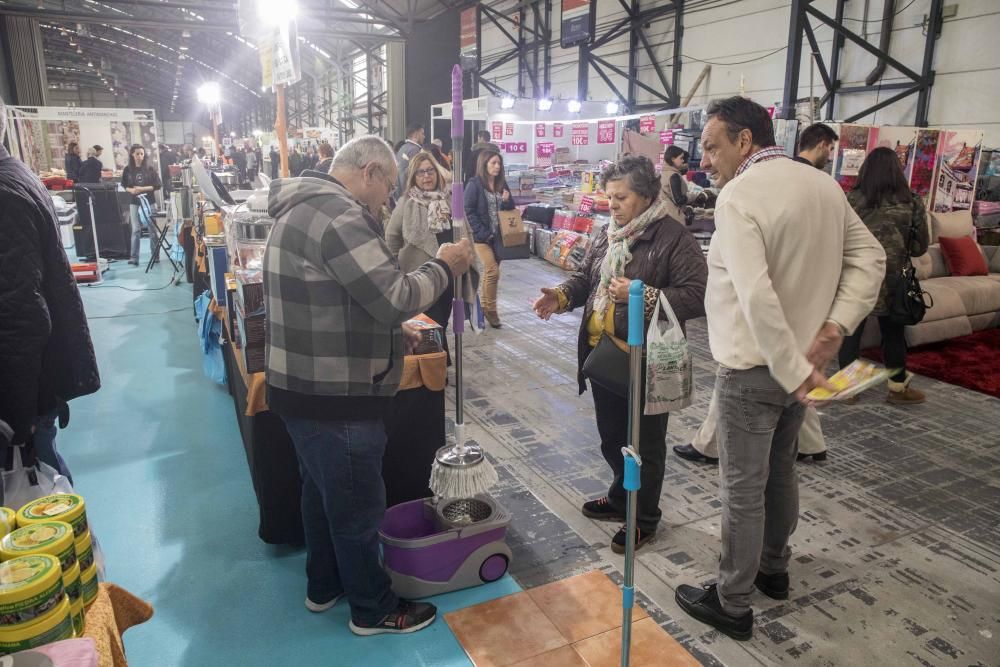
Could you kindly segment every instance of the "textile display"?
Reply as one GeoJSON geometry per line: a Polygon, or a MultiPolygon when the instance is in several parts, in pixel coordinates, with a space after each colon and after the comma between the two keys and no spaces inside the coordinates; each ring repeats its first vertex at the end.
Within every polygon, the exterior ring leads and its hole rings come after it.
{"type": "Polygon", "coordinates": [[[839,144],[837,150],[833,175],[845,192],[851,191],[856,183],[858,170],[864,159],[868,146],[871,127],[867,126],[845,124],[841,126],[839,144]]]}
{"type": "Polygon", "coordinates": [[[893,150],[899,159],[901,167],[908,182],[912,174],[917,136],[917,127],[899,127],[889,126],[873,128],[870,134],[868,150],[869,153],[876,148],[884,147],[893,150]]]}
{"type": "Polygon", "coordinates": [[[978,130],[943,130],[940,135],[937,154],[937,173],[932,201],[930,205],[932,212],[947,212],[957,210],[971,210],[975,194],[975,188],[982,148],[983,132],[978,130]]]}
{"type": "Polygon", "coordinates": [[[931,191],[937,156],[940,131],[931,129],[918,129],[917,134],[910,183],[911,190],[929,202],[929,195],[931,191]]]}

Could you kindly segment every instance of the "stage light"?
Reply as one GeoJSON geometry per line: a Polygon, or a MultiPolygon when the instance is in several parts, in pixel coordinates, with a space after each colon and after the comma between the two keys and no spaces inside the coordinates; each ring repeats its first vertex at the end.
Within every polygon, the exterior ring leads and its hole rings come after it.
{"type": "Polygon", "coordinates": [[[258,17],[263,21],[270,25],[280,25],[290,22],[296,18],[298,8],[296,0],[257,0],[258,17]]]}
{"type": "Polygon", "coordinates": [[[197,98],[200,103],[210,106],[217,106],[221,100],[221,94],[218,82],[206,82],[197,89],[197,98]]]}
{"type": "Polygon", "coordinates": [[[570,113],[578,113],[581,111],[582,105],[580,101],[576,100],[570,100],[567,105],[568,109],[570,113]]]}
{"type": "Polygon", "coordinates": [[[538,100],[537,107],[539,111],[547,111],[551,109],[553,103],[551,99],[547,98],[543,98],[538,100]]]}
{"type": "Polygon", "coordinates": [[[501,109],[508,110],[513,108],[515,104],[515,97],[509,96],[504,96],[501,100],[501,109]]]}
{"type": "Polygon", "coordinates": [[[606,113],[610,115],[616,115],[619,111],[619,106],[618,102],[612,101],[607,103],[606,108],[606,113]]]}

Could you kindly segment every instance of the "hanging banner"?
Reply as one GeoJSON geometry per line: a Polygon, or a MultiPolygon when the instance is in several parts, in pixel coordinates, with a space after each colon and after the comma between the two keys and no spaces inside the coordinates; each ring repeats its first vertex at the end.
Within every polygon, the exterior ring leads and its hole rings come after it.
{"type": "Polygon", "coordinates": [[[603,121],[598,121],[597,138],[597,144],[611,144],[615,143],[616,131],[616,121],[612,120],[607,120],[603,121]]]}
{"type": "Polygon", "coordinates": [[[540,142],[536,144],[536,157],[543,158],[552,157],[555,153],[555,144],[552,142],[540,142]]]}
{"type": "Polygon", "coordinates": [[[655,132],[656,124],[656,117],[653,115],[645,115],[640,118],[640,133],[651,133],[655,132]]]}
{"type": "Polygon", "coordinates": [[[562,123],[553,123],[553,137],[559,138],[563,136],[563,132],[564,128],[562,123]]]}
{"type": "Polygon", "coordinates": [[[527,154],[528,150],[527,146],[527,142],[508,142],[500,145],[504,152],[515,154],[527,154]]]}
{"type": "Polygon", "coordinates": [[[574,123],[572,126],[572,131],[571,144],[575,146],[588,145],[589,143],[589,123],[574,123]]]}
{"type": "Polygon", "coordinates": [[[672,145],[674,142],[674,132],[671,130],[662,130],[659,135],[660,145],[672,145]]]}
{"type": "Polygon", "coordinates": [[[535,126],[535,136],[541,138],[546,137],[546,128],[544,123],[537,123],[535,126]]]}
{"type": "Polygon", "coordinates": [[[473,70],[477,68],[478,54],[478,7],[474,6],[462,11],[460,15],[460,62],[462,70],[473,70]]]}
{"type": "Polygon", "coordinates": [[[505,132],[505,136],[514,136],[515,131],[515,127],[514,123],[506,123],[505,132]]]}
{"type": "Polygon", "coordinates": [[[589,42],[594,35],[595,21],[595,4],[589,0],[561,0],[561,35],[560,42],[562,47],[566,48],[584,42],[589,42]]]}
{"type": "Polygon", "coordinates": [[[492,138],[494,141],[498,141],[502,140],[503,136],[503,122],[491,122],[491,128],[492,138]]]}
{"type": "Polygon", "coordinates": [[[272,86],[280,84],[291,85],[301,80],[301,69],[299,53],[299,46],[296,23],[292,21],[275,27],[268,45],[272,54],[272,86]]]}

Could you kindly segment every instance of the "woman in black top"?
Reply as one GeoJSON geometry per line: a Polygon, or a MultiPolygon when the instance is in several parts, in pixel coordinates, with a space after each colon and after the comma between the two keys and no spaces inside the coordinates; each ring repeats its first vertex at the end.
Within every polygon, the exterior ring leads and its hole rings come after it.
{"type": "Polygon", "coordinates": [[[480,152],[477,162],[476,175],[468,183],[464,192],[464,205],[466,217],[473,231],[476,252],[485,269],[480,293],[484,315],[491,327],[499,329],[501,325],[497,308],[497,290],[500,277],[500,261],[497,256],[497,250],[502,241],[499,231],[499,212],[514,209],[515,204],[505,178],[503,160],[500,153],[485,149],[480,152]]]}
{"type": "Polygon", "coordinates": [[[80,154],[80,148],[78,142],[70,142],[68,146],[65,158],[65,166],[66,178],[75,182],[79,180],[79,175],[82,162],[80,154]]]}
{"type": "MultiPolygon", "coordinates": [[[[152,193],[161,187],[160,179],[155,169],[147,163],[145,149],[140,144],[133,144],[129,152],[129,163],[125,168],[122,175],[122,185],[132,196],[130,211],[132,234],[131,258],[129,264],[138,265],[142,227],[139,216],[140,196],[145,195],[148,199],[150,204],[155,206],[152,193]]],[[[157,237],[155,227],[151,225],[149,231],[149,237],[151,254],[155,249],[157,237]]]]}

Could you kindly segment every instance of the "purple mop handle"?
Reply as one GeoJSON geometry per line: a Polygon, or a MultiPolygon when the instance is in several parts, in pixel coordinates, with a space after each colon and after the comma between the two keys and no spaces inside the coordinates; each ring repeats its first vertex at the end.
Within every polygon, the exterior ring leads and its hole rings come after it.
{"type": "MultiPolygon", "coordinates": [[[[453,154],[455,158],[453,166],[453,173],[458,177],[452,186],[451,199],[451,208],[453,216],[453,240],[457,240],[457,229],[464,228],[464,188],[461,181],[464,128],[463,87],[462,71],[459,65],[455,65],[452,70],[452,123],[451,134],[453,141],[453,154]]],[[[456,335],[462,335],[465,330],[465,305],[463,300],[462,277],[457,277],[454,282],[453,314],[452,321],[453,330],[456,335]]]]}

